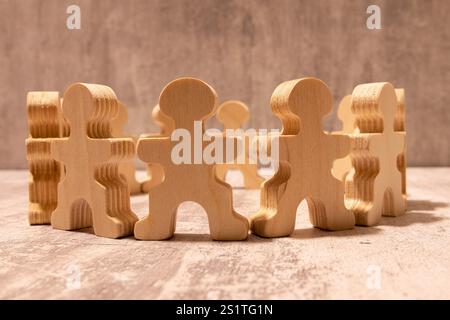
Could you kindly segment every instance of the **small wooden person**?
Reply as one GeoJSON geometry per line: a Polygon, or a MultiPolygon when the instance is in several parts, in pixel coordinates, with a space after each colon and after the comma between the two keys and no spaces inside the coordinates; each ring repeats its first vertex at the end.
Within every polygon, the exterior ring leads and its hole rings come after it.
{"type": "MultiPolygon", "coordinates": [[[[244,187],[248,189],[259,189],[264,179],[258,175],[258,167],[256,163],[250,163],[249,158],[249,152],[248,148],[250,143],[248,137],[245,142],[245,156],[243,164],[231,163],[221,164],[216,167],[216,174],[218,178],[224,181],[229,170],[237,170],[242,173],[244,182],[244,187]]],[[[224,126],[225,130],[229,129],[236,130],[241,129],[243,124],[247,122],[250,114],[247,106],[243,102],[232,100],[231,101],[227,101],[221,104],[217,110],[216,117],[224,126]]]]}
{"type": "Polygon", "coordinates": [[[64,167],[58,162],[51,157],[50,148],[53,139],[68,136],[69,132],[69,127],[62,116],[60,100],[58,92],[29,92],[27,96],[27,109],[28,117],[29,137],[26,141],[27,153],[27,157],[29,164],[30,177],[29,188],[29,201],[28,220],[31,225],[46,224],[50,224],[51,214],[55,210],[57,203],[57,184],[64,175],[64,167]]]}
{"type": "Polygon", "coordinates": [[[356,122],[360,132],[352,135],[352,145],[351,156],[354,172],[346,178],[353,187],[346,189],[346,202],[355,214],[357,225],[374,226],[380,221],[382,215],[389,216],[397,216],[405,213],[405,199],[402,194],[402,183],[401,174],[397,167],[398,156],[404,151],[404,134],[394,131],[394,122],[397,105],[397,99],[394,87],[389,83],[372,83],[356,86],[352,95],[352,109],[356,117],[356,122]]]}
{"type": "MultiPolygon", "coordinates": [[[[173,236],[176,225],[176,214],[177,208],[183,201],[194,201],[202,205],[208,216],[211,237],[215,240],[245,240],[248,235],[248,220],[234,211],[232,204],[232,191],[229,185],[217,179],[214,173],[215,164],[195,164],[195,160],[189,164],[175,164],[171,158],[172,151],[176,143],[167,137],[150,137],[140,138],[138,145],[138,157],[146,163],[161,163],[164,168],[164,182],[149,190],[150,206],[148,216],[135,224],[135,238],[146,240],[158,240],[167,239],[173,236]]],[[[213,88],[200,80],[192,78],[180,78],[169,83],[163,90],[160,96],[159,105],[163,113],[173,119],[176,129],[181,133],[188,133],[195,139],[194,135],[195,121],[201,121],[201,136],[204,132],[203,121],[213,114],[217,105],[217,96],[213,88]]],[[[195,147],[191,157],[197,157],[195,147]]],[[[200,152],[206,145],[202,145],[200,152]]]]}
{"type": "Polygon", "coordinates": [[[261,208],[251,219],[252,232],[258,235],[266,237],[276,237],[287,236],[294,232],[297,208],[302,200],[307,199],[311,223],[316,227],[329,230],[340,230],[353,228],[355,220],[354,215],[344,207],[344,190],[342,182],[332,176],[331,171],[333,160],[343,157],[349,152],[349,138],[343,135],[327,134],[322,129],[322,118],[332,110],[332,94],[324,82],[314,78],[303,78],[282,83],[275,90],[271,99],[271,106],[273,111],[281,120],[283,124],[283,130],[279,138],[279,167],[274,177],[264,183],[261,195],[261,208]]]}
{"type": "Polygon", "coordinates": [[[127,183],[119,171],[119,163],[130,160],[134,155],[134,144],[131,138],[112,138],[112,121],[119,112],[119,104],[115,95],[110,87],[99,85],[78,83],[70,86],[64,94],[63,111],[71,126],[71,132],[68,138],[55,139],[52,143],[51,152],[53,157],[64,164],[66,169],[66,177],[58,184],[58,205],[51,218],[51,223],[54,228],[65,230],[73,230],[92,226],[96,235],[112,238],[122,237],[132,234],[137,218],[130,208],[130,198],[127,183]]]}

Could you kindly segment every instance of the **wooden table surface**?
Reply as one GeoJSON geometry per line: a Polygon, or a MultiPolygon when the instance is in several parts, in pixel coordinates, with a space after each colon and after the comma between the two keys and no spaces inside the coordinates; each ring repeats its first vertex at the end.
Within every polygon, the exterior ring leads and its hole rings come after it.
{"type": "MultiPolygon", "coordinates": [[[[131,237],[118,240],[96,237],[90,229],[74,232],[54,230],[49,226],[29,226],[27,222],[27,185],[28,173],[24,171],[0,171],[0,298],[7,299],[264,299],[278,298],[283,299],[390,298],[450,298],[450,222],[449,218],[450,168],[410,168],[408,172],[409,213],[399,218],[383,218],[380,225],[372,228],[358,227],[351,231],[329,232],[313,229],[309,223],[305,203],[298,208],[296,232],[290,237],[275,239],[264,239],[251,235],[247,242],[216,242],[210,240],[206,216],[201,207],[193,203],[185,203],[179,209],[176,235],[172,240],[155,242],[138,241],[131,237]]],[[[238,189],[234,189],[234,204],[237,211],[247,215],[258,210],[260,192],[238,189]]],[[[141,218],[146,215],[149,197],[143,195],[132,197],[132,207],[141,218]]],[[[239,184],[239,175],[231,175],[232,184],[239,184]]]]}

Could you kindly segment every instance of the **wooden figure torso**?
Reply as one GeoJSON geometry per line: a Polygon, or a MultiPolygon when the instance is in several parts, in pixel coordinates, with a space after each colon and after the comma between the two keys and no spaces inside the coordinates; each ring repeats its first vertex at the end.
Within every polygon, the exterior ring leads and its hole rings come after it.
{"type": "Polygon", "coordinates": [[[276,88],[271,100],[272,111],[282,120],[283,130],[279,138],[279,156],[280,162],[278,170],[274,177],[264,183],[261,198],[261,209],[251,219],[253,233],[267,237],[287,236],[294,231],[296,214],[296,209],[302,200],[307,199],[311,222],[316,227],[329,230],[340,230],[354,227],[354,215],[344,207],[344,191],[342,182],[332,176],[331,169],[334,160],[345,156],[349,149],[349,139],[345,136],[324,133],[322,127],[322,119],[331,109],[332,101],[331,94],[327,86],[320,80],[313,78],[304,78],[283,83],[276,88]]]}
{"type": "MultiPolygon", "coordinates": [[[[179,205],[185,201],[194,201],[202,205],[208,215],[211,237],[216,240],[242,240],[248,237],[248,220],[234,211],[232,205],[232,191],[229,185],[217,179],[214,173],[214,165],[204,163],[194,164],[195,143],[191,142],[191,164],[175,164],[171,156],[173,148],[179,143],[166,136],[141,137],[138,143],[138,155],[144,162],[161,164],[164,169],[164,181],[149,190],[150,207],[148,216],[136,224],[135,231],[135,238],[146,240],[160,240],[172,237],[176,226],[176,212],[179,205]]],[[[214,114],[217,104],[217,96],[214,90],[207,84],[199,80],[191,78],[182,78],[173,81],[166,86],[160,96],[159,106],[164,114],[173,119],[176,130],[190,133],[190,137],[194,140],[194,121],[202,121],[214,114]]],[[[203,123],[201,132],[202,136],[204,132],[203,123]]],[[[203,152],[204,144],[199,147],[203,152]]]]}
{"type": "Polygon", "coordinates": [[[128,235],[132,233],[137,218],[130,209],[128,184],[120,174],[119,169],[119,163],[131,159],[134,154],[134,144],[132,139],[122,138],[112,138],[112,121],[119,111],[118,101],[112,89],[106,86],[86,84],[74,84],[64,93],[63,111],[71,126],[71,132],[68,138],[57,139],[52,142],[52,156],[66,166],[66,176],[58,186],[58,205],[51,219],[52,226],[58,229],[73,230],[93,226],[95,234],[106,237],[116,238],[128,235]]]}
{"type": "Polygon", "coordinates": [[[397,167],[397,159],[399,154],[403,152],[404,146],[404,135],[394,131],[394,119],[397,106],[397,100],[393,86],[388,83],[373,83],[356,86],[353,92],[353,102],[352,106],[360,132],[353,135],[352,149],[351,156],[354,169],[354,174],[349,178],[353,187],[347,195],[348,200],[352,210],[355,214],[357,224],[371,226],[377,224],[380,220],[382,215],[389,216],[397,216],[405,213],[405,200],[402,194],[402,183],[401,174],[397,167]]]}

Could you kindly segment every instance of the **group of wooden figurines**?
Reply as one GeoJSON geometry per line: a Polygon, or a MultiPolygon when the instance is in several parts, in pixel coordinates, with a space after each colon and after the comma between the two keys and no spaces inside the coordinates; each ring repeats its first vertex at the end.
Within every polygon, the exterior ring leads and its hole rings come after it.
{"type": "MultiPolygon", "coordinates": [[[[196,201],[207,212],[211,238],[215,240],[245,240],[250,232],[263,237],[288,236],[294,231],[297,207],[306,198],[311,222],[315,227],[326,230],[352,229],[355,225],[375,226],[383,216],[398,216],[406,211],[404,92],[388,83],[374,83],[359,85],[341,101],[338,112],[344,128],[339,132],[325,132],[322,127],[322,118],[332,111],[332,95],[326,84],[317,78],[305,78],[284,82],[275,89],[270,102],[273,113],[283,122],[282,132],[277,136],[279,148],[279,164],[273,177],[265,181],[257,175],[257,164],[174,164],[171,160],[171,151],[175,143],[171,138],[172,131],[182,128],[193,133],[195,121],[204,121],[214,115],[228,128],[236,129],[242,126],[249,116],[248,107],[237,101],[229,101],[218,107],[218,98],[214,89],[203,81],[193,78],[179,78],[169,83],[163,90],[152,114],[154,120],[160,127],[160,133],[140,135],[139,139],[128,137],[123,130],[127,120],[127,109],[117,98],[112,89],[104,85],[77,83],[70,86],[61,99],[58,92],[29,92],[27,99],[29,136],[26,142],[30,173],[29,196],[29,224],[51,224],[55,229],[74,230],[92,226],[96,235],[115,239],[135,234],[135,239],[150,240],[169,239],[175,233],[177,207],[184,201],[196,201]],[[246,188],[261,188],[260,209],[248,219],[233,209],[232,189],[224,180],[228,169],[242,170],[246,188]],[[149,193],[149,215],[140,221],[130,208],[130,194],[144,192],[149,193]],[[133,160],[136,155],[148,165],[148,179],[142,183],[136,180],[133,160]]],[[[206,141],[200,148],[208,147],[206,141]]]]}

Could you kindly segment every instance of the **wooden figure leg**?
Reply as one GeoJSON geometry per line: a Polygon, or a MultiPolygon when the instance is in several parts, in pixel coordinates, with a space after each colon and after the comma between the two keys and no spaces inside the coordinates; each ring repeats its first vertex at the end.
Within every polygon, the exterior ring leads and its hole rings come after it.
{"type": "Polygon", "coordinates": [[[233,210],[232,191],[230,186],[214,177],[210,184],[211,193],[201,195],[197,202],[201,204],[207,212],[211,238],[214,240],[244,240],[248,238],[249,222],[247,218],[237,213],[233,210]]]}
{"type": "Polygon", "coordinates": [[[135,238],[142,240],[164,240],[172,237],[175,231],[176,223],[176,213],[178,206],[181,202],[173,194],[173,188],[167,183],[163,182],[163,183],[151,189],[149,193],[149,213],[147,217],[137,222],[134,230],[135,238]],[[173,197],[168,197],[168,195],[173,195],[173,197]]]}
{"type": "Polygon", "coordinates": [[[149,164],[147,168],[147,172],[150,179],[149,179],[145,181],[141,184],[141,191],[144,193],[149,193],[150,189],[163,182],[164,178],[164,168],[159,164],[149,164]]]}
{"type": "Polygon", "coordinates": [[[273,207],[269,208],[261,208],[260,211],[251,217],[251,228],[253,233],[259,236],[266,237],[282,237],[291,235],[295,228],[296,214],[297,208],[300,202],[301,201],[292,201],[292,199],[296,199],[300,196],[292,193],[290,194],[285,193],[277,200],[273,203],[273,207]]]}
{"type": "Polygon", "coordinates": [[[70,190],[70,183],[68,180],[64,180],[58,184],[58,205],[51,217],[51,224],[53,228],[64,230],[75,230],[90,227],[92,226],[92,220],[91,209],[83,199],[75,200],[67,197],[65,190],[70,190]]]}
{"type": "Polygon", "coordinates": [[[96,235],[111,238],[120,238],[132,234],[133,229],[129,221],[120,215],[117,205],[113,205],[110,209],[107,205],[110,198],[107,194],[108,190],[103,186],[97,182],[93,195],[92,214],[94,231],[96,235]]]}
{"type": "Polygon", "coordinates": [[[332,179],[327,185],[332,186],[333,183],[340,185],[335,187],[336,193],[334,194],[328,192],[318,198],[309,198],[307,201],[309,210],[310,220],[313,225],[318,228],[328,230],[344,230],[353,228],[355,224],[355,219],[354,214],[345,207],[343,182],[332,179]]]}
{"type": "Polygon", "coordinates": [[[251,229],[254,234],[264,237],[279,237],[288,236],[295,230],[296,210],[303,196],[289,190],[293,190],[287,186],[290,175],[290,165],[284,165],[280,163],[280,167],[272,178],[264,182],[261,189],[261,206],[257,213],[250,217],[251,225],[251,229]]]}
{"type": "Polygon", "coordinates": [[[30,225],[35,225],[50,224],[51,220],[51,216],[56,207],[56,199],[57,181],[44,179],[30,182],[29,187],[29,208],[28,213],[29,221],[30,225]],[[41,203],[45,196],[40,194],[43,189],[45,193],[48,192],[51,194],[46,194],[46,197],[50,202],[47,203],[41,203]]]}
{"type": "Polygon", "coordinates": [[[373,197],[371,201],[368,200],[364,205],[360,205],[358,209],[354,210],[355,218],[356,225],[368,226],[372,226],[376,225],[380,222],[382,214],[384,198],[384,193],[378,192],[373,192],[373,197]]]}
{"type": "Polygon", "coordinates": [[[50,224],[51,218],[52,213],[55,207],[53,206],[49,206],[41,205],[37,203],[30,203],[29,205],[28,214],[29,224],[32,225],[39,225],[50,224]]]}
{"type": "Polygon", "coordinates": [[[404,196],[400,189],[396,189],[397,191],[396,193],[392,188],[388,188],[385,192],[383,206],[383,216],[396,217],[404,214],[406,206],[405,205],[405,201],[404,196]]]}

